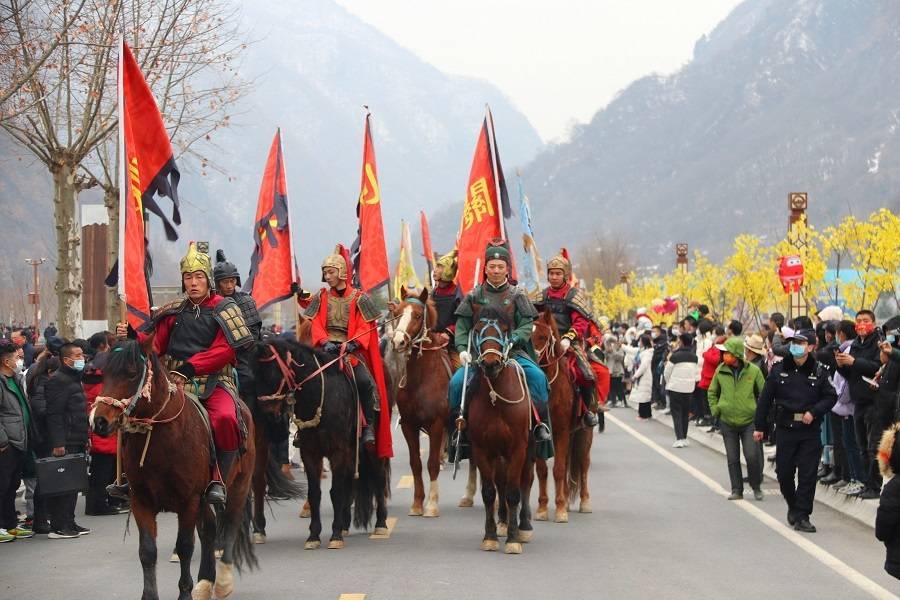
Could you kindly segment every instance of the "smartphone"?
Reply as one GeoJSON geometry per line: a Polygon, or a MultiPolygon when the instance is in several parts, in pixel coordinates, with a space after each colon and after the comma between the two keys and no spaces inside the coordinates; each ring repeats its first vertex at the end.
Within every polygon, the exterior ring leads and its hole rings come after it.
{"type": "Polygon", "coordinates": [[[877,381],[871,378],[864,376],[860,377],[863,381],[877,389],[878,388],[880,387],[877,381]]]}

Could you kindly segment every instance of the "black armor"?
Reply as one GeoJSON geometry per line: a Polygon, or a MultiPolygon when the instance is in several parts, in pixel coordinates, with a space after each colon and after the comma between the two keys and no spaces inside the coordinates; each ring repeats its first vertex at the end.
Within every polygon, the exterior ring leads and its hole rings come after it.
{"type": "Polygon", "coordinates": [[[248,293],[240,291],[235,291],[231,297],[237,304],[240,309],[247,327],[256,340],[260,340],[262,322],[257,307],[256,303],[252,296],[248,293]]]}
{"type": "Polygon", "coordinates": [[[446,333],[449,327],[455,324],[456,320],[455,312],[461,301],[461,297],[457,287],[455,295],[446,295],[432,294],[432,300],[434,301],[437,312],[437,322],[434,328],[436,332],[446,333]]]}
{"type": "Polygon", "coordinates": [[[582,290],[570,287],[564,299],[554,298],[549,297],[550,288],[544,289],[539,300],[534,303],[537,310],[549,309],[553,315],[560,335],[566,334],[572,327],[571,312],[576,311],[589,320],[593,322],[594,318],[588,305],[586,296],[582,290]]]}

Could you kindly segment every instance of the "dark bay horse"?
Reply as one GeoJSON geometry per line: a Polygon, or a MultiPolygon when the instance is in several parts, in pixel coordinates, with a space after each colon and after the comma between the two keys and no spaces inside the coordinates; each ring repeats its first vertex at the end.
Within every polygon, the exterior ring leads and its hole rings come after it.
{"type": "Polygon", "coordinates": [[[390,493],[390,468],[388,459],[381,459],[369,453],[358,441],[358,403],[353,383],[346,377],[335,357],[292,340],[274,339],[264,343],[259,356],[258,399],[261,404],[276,403],[275,407],[263,408],[268,411],[288,410],[298,427],[299,446],[307,478],[311,521],[304,549],[318,549],[321,545],[320,536],[322,528],[320,515],[322,458],[328,458],[332,473],[331,497],[334,515],[328,549],[344,548],[344,536],[348,534],[351,523],[351,505],[353,509],[353,525],[367,529],[375,515],[375,534],[387,534],[387,499],[390,493]]]}
{"type": "Polygon", "coordinates": [[[481,310],[473,328],[476,375],[473,379],[473,388],[468,395],[468,434],[471,442],[473,459],[481,475],[482,495],[486,516],[482,550],[495,551],[499,548],[498,537],[498,524],[495,520],[495,502],[501,525],[505,522],[507,539],[504,550],[508,554],[522,553],[522,543],[529,541],[533,535],[529,499],[533,476],[533,459],[529,449],[532,409],[524,374],[521,367],[507,356],[512,346],[508,336],[513,326],[506,313],[489,306],[481,310]]]}
{"type": "Polygon", "coordinates": [[[182,388],[171,383],[167,371],[152,348],[154,335],[150,335],[141,343],[131,340],[121,342],[112,352],[104,372],[103,389],[89,417],[93,430],[100,435],[108,435],[119,427],[123,429],[123,464],[130,486],[131,506],[139,531],[139,555],[144,573],[143,600],[158,599],[156,576],[157,549],[156,544],[157,524],[156,517],[159,512],[175,512],[178,516],[176,551],[180,560],[179,600],[197,599],[210,599],[214,586],[216,598],[229,598],[234,586],[233,567],[255,567],[257,563],[250,537],[250,515],[248,500],[255,456],[253,422],[246,406],[238,402],[249,433],[243,453],[233,467],[226,482],[227,502],[221,514],[215,515],[203,497],[209,481],[211,459],[209,434],[200,413],[185,396],[182,388]],[[196,526],[201,542],[201,558],[196,589],[189,573],[196,526]],[[218,527],[224,549],[217,569],[214,555],[218,527]]]}
{"type": "Polygon", "coordinates": [[[400,355],[406,363],[405,373],[396,386],[396,401],[400,416],[400,424],[409,449],[410,466],[414,480],[413,502],[409,512],[410,516],[439,517],[439,490],[438,483],[446,422],[449,414],[448,389],[452,368],[446,348],[449,343],[429,328],[437,324],[437,311],[427,289],[423,289],[418,297],[409,295],[405,287],[401,289],[401,302],[392,312],[398,319],[391,342],[393,351],[400,355]],[[423,508],[425,497],[419,436],[422,430],[429,436],[428,472],[430,479],[428,499],[423,508]]]}

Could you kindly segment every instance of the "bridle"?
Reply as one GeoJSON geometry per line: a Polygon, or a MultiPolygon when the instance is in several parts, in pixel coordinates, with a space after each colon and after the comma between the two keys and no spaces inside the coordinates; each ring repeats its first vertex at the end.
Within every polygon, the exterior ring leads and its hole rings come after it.
{"type": "Polygon", "coordinates": [[[428,325],[429,310],[427,305],[416,297],[408,297],[403,300],[410,304],[423,308],[422,326],[414,338],[404,329],[394,331],[403,336],[408,345],[407,355],[411,354],[413,350],[418,350],[419,352],[440,350],[447,346],[449,342],[444,342],[438,345],[425,347],[432,341],[429,335],[431,331],[428,325]]]}
{"type": "Polygon", "coordinates": [[[552,378],[549,377],[548,384],[552,385],[559,375],[560,371],[560,360],[563,356],[556,356],[556,349],[558,340],[552,329],[548,327],[549,331],[549,336],[547,342],[540,350],[535,349],[538,356],[538,366],[542,368],[549,368],[553,363],[555,366],[555,372],[552,378]],[[541,361],[546,357],[546,362],[541,361]]]}
{"type": "Polygon", "coordinates": [[[479,351],[479,355],[475,363],[482,364],[484,356],[492,354],[496,355],[501,359],[501,364],[505,366],[509,359],[509,354],[511,346],[508,335],[500,326],[499,320],[494,319],[480,318],[477,323],[484,323],[484,326],[477,330],[475,336],[475,344],[479,351]],[[490,340],[500,345],[501,349],[489,348],[482,351],[482,345],[490,340]],[[485,335],[485,332],[492,328],[498,335],[485,335]]]}

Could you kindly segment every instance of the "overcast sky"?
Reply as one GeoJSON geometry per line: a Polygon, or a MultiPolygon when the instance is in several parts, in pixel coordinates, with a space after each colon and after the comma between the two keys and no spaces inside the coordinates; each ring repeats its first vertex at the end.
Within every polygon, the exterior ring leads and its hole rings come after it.
{"type": "Polygon", "coordinates": [[[496,84],[523,111],[545,141],[563,138],[574,120],[585,122],[633,80],[651,73],[672,73],[690,59],[696,39],[712,30],[741,0],[453,0],[447,3],[428,0],[336,0],[340,4],[443,71],[482,78],[496,84]]]}

